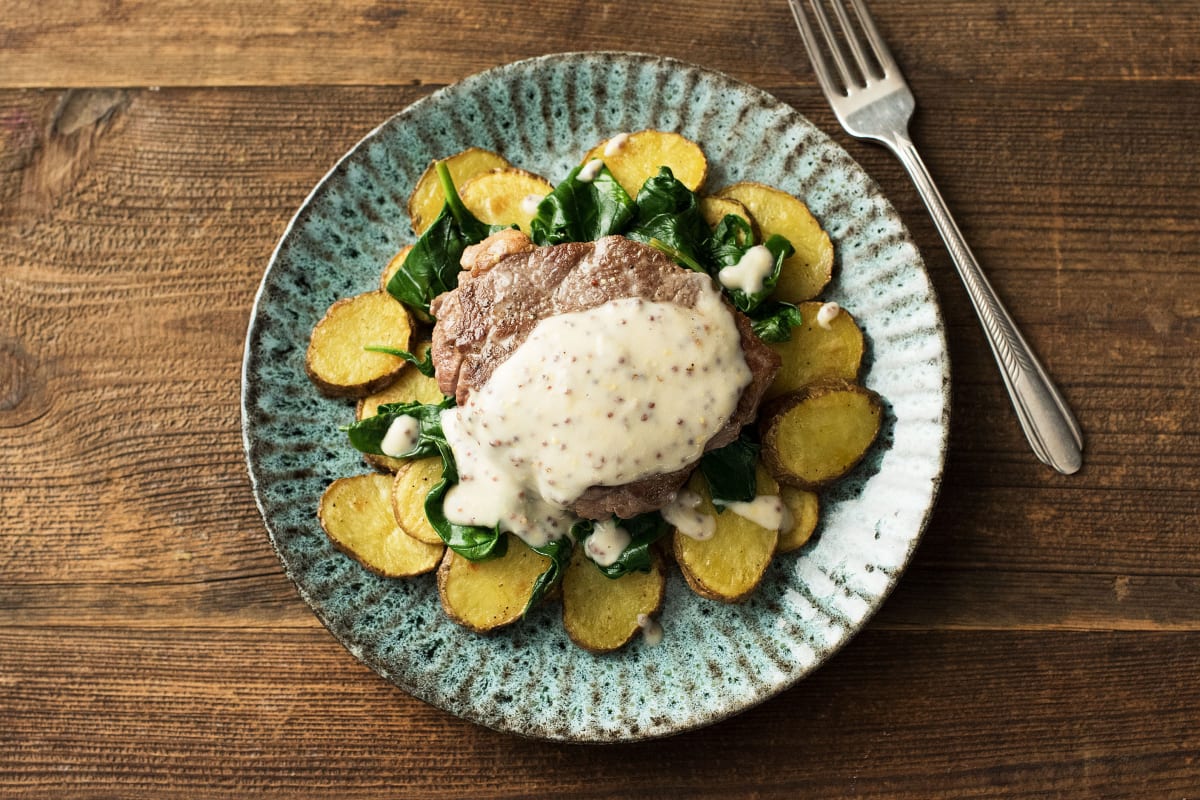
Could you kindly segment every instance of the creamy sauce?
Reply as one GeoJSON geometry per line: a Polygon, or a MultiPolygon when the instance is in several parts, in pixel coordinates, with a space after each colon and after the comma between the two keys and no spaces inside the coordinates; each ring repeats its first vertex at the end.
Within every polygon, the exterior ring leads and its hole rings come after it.
{"type": "Polygon", "coordinates": [[[535,215],[541,202],[545,198],[541,195],[535,194],[527,194],[521,201],[520,208],[523,213],[529,216],[535,215]]]}
{"type": "Polygon", "coordinates": [[[402,456],[412,451],[419,441],[420,427],[418,420],[408,415],[402,415],[395,418],[391,423],[382,440],[380,448],[385,455],[393,457],[402,456]]]}
{"type": "Polygon", "coordinates": [[[535,546],[565,535],[575,517],[563,510],[593,485],[614,486],[691,466],[701,457],[705,443],[728,421],[752,376],[743,356],[738,328],[715,287],[704,285],[693,308],[626,297],[589,309],[540,320],[529,336],[464,405],[441,412],[441,422],[458,467],[460,483],[450,489],[445,500],[446,518],[455,523],[502,527],[535,546]]]}
{"type": "Polygon", "coordinates": [[[629,139],[630,134],[622,132],[614,136],[607,142],[603,152],[604,156],[611,157],[615,155],[622,149],[629,139]]]}
{"type": "Polygon", "coordinates": [[[586,539],[585,550],[586,554],[597,564],[601,566],[609,566],[616,562],[620,555],[630,543],[632,538],[625,529],[617,525],[616,521],[610,519],[595,523],[592,534],[586,539]]]}
{"type": "Polygon", "coordinates": [[[743,502],[735,502],[725,505],[728,510],[742,517],[767,530],[781,531],[790,528],[793,522],[791,513],[779,495],[759,495],[753,501],[743,502]]]}
{"type": "Polygon", "coordinates": [[[827,302],[822,305],[817,314],[816,319],[817,324],[823,329],[828,330],[832,330],[832,321],[838,316],[841,311],[841,307],[835,302],[827,302]]]}
{"type": "Polygon", "coordinates": [[[642,631],[645,643],[649,646],[655,646],[661,643],[663,636],[663,629],[660,623],[645,614],[639,613],[637,617],[638,624],[642,631]]]}
{"type": "Polygon", "coordinates": [[[720,269],[718,279],[722,285],[730,289],[737,289],[748,295],[755,294],[762,291],[765,279],[774,271],[775,258],[767,247],[757,244],[746,251],[737,264],[720,269]]]}
{"type": "Polygon", "coordinates": [[[689,489],[681,489],[672,502],[663,508],[660,512],[664,519],[681,534],[697,540],[708,540],[715,534],[716,518],[697,510],[703,498],[689,489]]]}
{"type": "Polygon", "coordinates": [[[577,174],[576,178],[579,182],[588,183],[594,180],[603,168],[604,164],[602,160],[598,159],[590,159],[577,174]]]}

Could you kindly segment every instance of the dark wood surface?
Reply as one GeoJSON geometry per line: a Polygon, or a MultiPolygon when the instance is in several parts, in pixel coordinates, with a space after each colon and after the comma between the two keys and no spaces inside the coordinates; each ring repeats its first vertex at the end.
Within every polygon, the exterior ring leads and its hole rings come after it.
{"type": "Polygon", "coordinates": [[[914,135],[975,252],[1076,410],[1087,436],[1086,467],[1066,478],[1038,464],[1023,441],[965,294],[912,186],[887,152],[843,136],[814,83],[785,4],[644,3],[636,25],[626,4],[551,0],[520,10],[502,2],[40,3],[0,0],[0,766],[0,797],[538,797],[1196,797],[1200,792],[1200,44],[1200,2],[875,2],[877,16],[919,97],[914,135]],[[836,137],[881,184],[915,234],[942,300],[952,349],[954,402],[951,446],[940,503],[908,573],[882,611],[848,647],[809,679],[756,709],[710,728],[638,746],[583,747],[533,742],[480,729],[412,699],[362,666],[322,628],[283,575],[252,501],[239,438],[239,366],[250,305],[265,263],[286,222],[320,175],[363,134],[407,103],[479,69],[521,57],[580,48],[662,52],[726,71],[778,95],[836,137]]]}

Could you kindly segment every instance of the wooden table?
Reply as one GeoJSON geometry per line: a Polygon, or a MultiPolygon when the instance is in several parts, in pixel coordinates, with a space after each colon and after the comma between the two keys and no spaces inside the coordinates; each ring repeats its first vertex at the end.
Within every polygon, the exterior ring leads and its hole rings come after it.
{"type": "Polygon", "coordinates": [[[1012,2],[876,0],[876,13],[920,100],[914,133],[976,253],[1078,414],[1087,436],[1086,467],[1063,478],[1037,463],[1021,436],[965,294],[911,184],[887,152],[843,136],[814,83],[785,3],[652,2],[638,5],[550,0],[519,9],[503,2],[269,2],[38,3],[4,0],[0,5],[0,797],[622,797],[1196,797],[1200,787],[1200,537],[1200,2],[1012,2]],[[812,677],[754,710],[705,730],[634,746],[585,747],[527,741],[481,729],[410,698],[360,664],[322,628],[282,573],[251,498],[239,433],[239,369],[250,304],[274,242],[314,182],[364,133],[404,105],[472,72],[521,57],[579,48],[661,52],[725,71],[778,95],[835,136],[879,182],[914,232],[944,306],[953,363],[953,430],[941,501],[907,576],[869,627],[812,677]]]}

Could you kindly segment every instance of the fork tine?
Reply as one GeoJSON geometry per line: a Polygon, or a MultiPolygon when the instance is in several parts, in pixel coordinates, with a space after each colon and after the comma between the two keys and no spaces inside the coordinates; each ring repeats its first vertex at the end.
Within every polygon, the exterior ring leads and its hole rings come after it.
{"type": "Polygon", "coordinates": [[[801,0],[788,0],[806,50],[823,91],[828,96],[845,94],[844,88],[836,85],[829,65],[826,61],[817,40],[816,35],[801,4],[801,0]]]}
{"type": "Polygon", "coordinates": [[[862,0],[848,0],[854,8],[873,53],[885,76],[891,73],[899,73],[899,69],[884,40],[877,28],[871,15],[862,0]]]}
{"type": "Polygon", "coordinates": [[[842,29],[845,39],[851,50],[860,74],[864,83],[869,83],[874,72],[864,50],[856,27],[851,21],[843,3],[839,0],[829,0],[832,7],[842,29]]]}
{"type": "Polygon", "coordinates": [[[822,6],[821,0],[810,0],[814,15],[823,34],[829,51],[835,63],[846,90],[847,95],[857,82],[852,77],[847,63],[844,57],[829,20],[822,6]]]}

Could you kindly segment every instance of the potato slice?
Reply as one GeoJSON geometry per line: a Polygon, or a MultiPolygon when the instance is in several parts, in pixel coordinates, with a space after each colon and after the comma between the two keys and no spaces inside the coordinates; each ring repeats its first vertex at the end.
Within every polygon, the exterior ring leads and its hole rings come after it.
{"type": "Polygon", "coordinates": [[[790,341],[769,343],[770,347],[782,357],[782,365],[774,380],[765,393],[765,399],[771,399],[796,390],[810,383],[826,379],[856,380],[859,373],[864,347],[863,335],[850,313],[843,309],[830,321],[828,330],[817,323],[819,311],[824,304],[820,302],[805,302],[798,306],[803,320],[802,324],[792,329],[790,341]]]}
{"type": "Polygon", "coordinates": [[[819,497],[815,493],[789,486],[781,486],[780,495],[791,515],[792,525],[781,532],[777,552],[786,553],[798,549],[808,541],[815,529],[819,518],[819,497]]]}
{"type": "Polygon", "coordinates": [[[406,461],[396,473],[392,486],[391,502],[394,519],[401,529],[414,538],[430,544],[442,544],[442,539],[429,522],[425,512],[425,500],[432,489],[443,477],[443,463],[440,455],[419,459],[406,461]]]}
{"type": "Polygon", "coordinates": [[[778,300],[795,303],[816,297],[832,278],[833,248],[830,239],[803,202],[785,192],[759,183],[741,182],[725,188],[716,193],[717,197],[738,200],[746,207],[758,225],[764,239],[776,234],[786,237],[795,249],[795,253],[784,262],[773,297],[778,300]]]}
{"type": "Polygon", "coordinates": [[[706,157],[697,144],[675,133],[652,130],[645,130],[630,134],[618,141],[613,137],[600,143],[587,153],[581,164],[597,158],[603,161],[615,178],[631,197],[636,198],[645,180],[658,174],[661,165],[670,167],[675,178],[694,192],[703,184],[708,168],[706,157]]]}
{"type": "Polygon", "coordinates": [[[699,211],[710,228],[715,229],[726,216],[731,214],[742,218],[749,224],[756,237],[761,237],[753,218],[743,204],[736,200],[729,198],[723,198],[711,196],[706,196],[699,199],[699,211]]]}
{"type": "MultiPolygon", "coordinates": [[[[381,404],[416,402],[435,405],[444,399],[435,378],[423,375],[412,364],[406,364],[396,379],[388,386],[359,400],[356,407],[356,419],[361,420],[376,414],[381,404]]],[[[366,461],[376,468],[390,472],[396,472],[408,460],[373,454],[363,454],[366,461]]],[[[412,352],[423,359],[431,344],[427,342],[422,342],[412,352]]]]}
{"type": "Polygon", "coordinates": [[[381,274],[380,283],[380,288],[385,291],[390,280],[400,268],[413,248],[413,245],[406,245],[394,256],[388,262],[381,274]]]}
{"type": "MultiPolygon", "coordinates": [[[[762,527],[728,509],[718,515],[712,504],[706,482],[698,470],[689,481],[688,488],[700,495],[701,503],[697,510],[716,518],[716,530],[711,538],[703,540],[694,539],[675,530],[672,541],[675,558],[686,581],[697,594],[707,598],[728,603],[742,602],[750,596],[761,580],[777,547],[779,532],[762,527]]],[[[778,494],[778,484],[760,464],[757,476],[759,495],[778,494]]]]}
{"type": "Polygon", "coordinates": [[[378,472],[334,480],[327,488],[319,501],[318,516],[320,524],[336,547],[374,572],[385,577],[409,577],[429,572],[436,568],[442,556],[443,546],[425,543],[406,534],[396,523],[390,508],[391,478],[378,472]]]}
{"type": "Polygon", "coordinates": [[[812,384],[796,392],[780,397],[765,409],[760,419],[762,439],[762,457],[775,477],[781,482],[801,488],[815,490],[846,474],[858,463],[877,437],[882,419],[882,404],[878,395],[862,386],[844,381],[833,380],[812,384]]]}
{"type": "Polygon", "coordinates": [[[640,614],[651,615],[658,611],[664,594],[665,576],[661,559],[654,554],[650,573],[632,572],[616,579],[607,578],[578,546],[562,581],[563,623],[569,636],[577,645],[595,653],[611,652],[625,646],[640,629],[638,618],[640,614]]]}
{"type": "Polygon", "coordinates": [[[305,365],[308,376],[323,393],[330,396],[365,396],[391,383],[403,369],[407,362],[395,356],[363,350],[366,345],[380,345],[402,349],[408,349],[411,332],[411,322],[405,307],[384,291],[375,291],[339,300],[334,303],[313,329],[306,355],[305,365]]]}
{"type": "MultiPolygon", "coordinates": [[[[420,235],[430,226],[440,213],[445,204],[443,192],[432,162],[422,174],[409,198],[407,207],[414,232],[420,235]]],[[[458,190],[471,178],[491,170],[510,166],[509,162],[497,153],[477,147],[473,147],[443,159],[458,190]]]]}
{"type": "Polygon", "coordinates": [[[493,225],[517,225],[527,234],[530,230],[530,222],[536,214],[536,198],[538,202],[553,190],[553,186],[541,177],[521,169],[509,167],[490,171],[476,176],[463,185],[460,190],[460,196],[464,204],[482,222],[493,225]]]}
{"type": "Polygon", "coordinates": [[[532,550],[518,537],[508,534],[506,555],[486,561],[473,562],[447,549],[437,573],[439,593],[444,611],[456,623],[478,633],[487,632],[512,623],[519,619],[532,594],[537,579],[549,566],[551,560],[532,550]]]}

